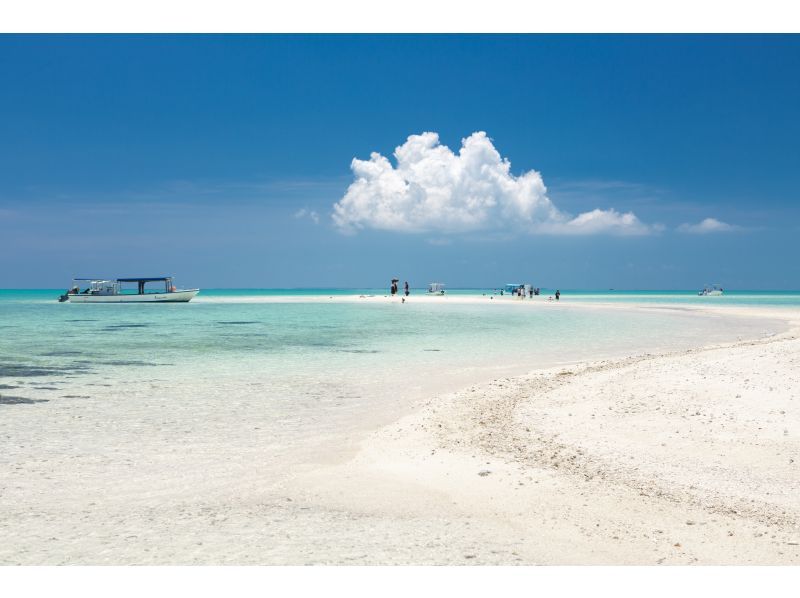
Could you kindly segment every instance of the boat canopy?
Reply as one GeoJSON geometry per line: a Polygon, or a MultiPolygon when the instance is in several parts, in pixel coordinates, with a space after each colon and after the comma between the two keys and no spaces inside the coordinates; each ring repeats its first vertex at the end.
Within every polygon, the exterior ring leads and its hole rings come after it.
{"type": "Polygon", "coordinates": [[[113,281],[121,283],[128,283],[164,282],[171,281],[173,277],[143,277],[139,278],[122,278],[114,279],[92,278],[73,278],[72,280],[76,282],[111,282],[113,281]]]}
{"type": "Polygon", "coordinates": [[[165,282],[173,279],[170,277],[142,277],[140,278],[121,278],[115,279],[119,282],[165,282]]]}

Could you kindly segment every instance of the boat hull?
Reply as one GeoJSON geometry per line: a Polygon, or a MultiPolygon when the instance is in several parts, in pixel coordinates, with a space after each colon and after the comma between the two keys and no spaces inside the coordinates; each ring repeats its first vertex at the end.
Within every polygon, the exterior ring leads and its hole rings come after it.
{"type": "Polygon", "coordinates": [[[167,293],[126,294],[110,295],[90,295],[74,294],[66,295],[66,301],[73,303],[173,303],[188,302],[197,295],[200,289],[193,289],[189,290],[183,290],[167,293]]]}

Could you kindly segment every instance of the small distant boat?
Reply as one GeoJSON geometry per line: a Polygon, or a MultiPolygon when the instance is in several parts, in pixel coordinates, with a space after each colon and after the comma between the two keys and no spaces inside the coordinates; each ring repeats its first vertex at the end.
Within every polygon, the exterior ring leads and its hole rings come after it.
{"type": "Polygon", "coordinates": [[[178,289],[174,286],[172,277],[145,277],[141,278],[121,278],[114,280],[79,278],[73,279],[70,289],[59,297],[59,302],[84,303],[161,303],[188,302],[197,295],[200,289],[178,289]],[[163,283],[163,288],[152,290],[145,289],[147,283],[163,283]],[[136,283],[136,290],[128,290],[125,284],[136,283]]]}
{"type": "Polygon", "coordinates": [[[723,296],[723,291],[722,287],[718,284],[710,284],[712,285],[707,285],[700,291],[698,293],[699,296],[723,296]]]}
{"type": "Polygon", "coordinates": [[[514,296],[522,297],[526,297],[532,294],[532,285],[528,284],[518,283],[508,283],[505,285],[504,292],[507,294],[514,296]]]}
{"type": "Polygon", "coordinates": [[[433,282],[428,284],[428,293],[432,294],[445,295],[445,284],[438,282],[433,282]]]}

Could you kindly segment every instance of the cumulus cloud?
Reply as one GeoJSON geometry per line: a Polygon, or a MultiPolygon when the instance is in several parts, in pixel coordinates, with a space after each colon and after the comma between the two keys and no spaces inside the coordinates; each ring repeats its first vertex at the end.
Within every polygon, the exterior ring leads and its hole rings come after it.
{"type": "Polygon", "coordinates": [[[294,217],[298,219],[308,218],[315,224],[319,224],[319,215],[316,211],[303,208],[294,213],[294,217]]]}
{"type": "Polygon", "coordinates": [[[586,234],[609,233],[623,235],[642,235],[660,231],[662,227],[644,224],[632,212],[620,213],[613,209],[604,210],[594,209],[567,220],[543,223],[538,228],[543,232],[550,232],[556,234],[586,234]]]}
{"type": "Polygon", "coordinates": [[[512,174],[509,160],[501,156],[485,132],[476,132],[464,139],[457,154],[439,142],[438,133],[427,132],[409,136],[405,143],[395,149],[396,166],[378,152],[372,152],[369,160],[352,159],[351,167],[355,180],[333,208],[333,222],[342,232],[351,233],[367,228],[403,232],[437,232],[452,233],[505,228],[550,234],[593,234],[602,233],[632,235],[648,234],[658,229],[643,223],[631,212],[597,209],[574,216],[561,211],[549,199],[541,174],[533,169],[516,176],[512,174]]]}
{"type": "Polygon", "coordinates": [[[693,224],[689,223],[683,223],[676,229],[681,232],[695,234],[702,234],[722,232],[730,232],[740,230],[741,227],[723,222],[714,218],[709,217],[698,223],[693,224]]]}

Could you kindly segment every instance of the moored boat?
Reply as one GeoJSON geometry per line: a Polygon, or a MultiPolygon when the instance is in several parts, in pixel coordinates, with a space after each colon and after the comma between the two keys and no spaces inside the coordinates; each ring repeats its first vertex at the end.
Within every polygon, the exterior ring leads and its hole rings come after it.
{"type": "Polygon", "coordinates": [[[718,284],[714,284],[710,285],[706,285],[701,291],[697,292],[699,296],[719,296],[723,295],[723,291],[722,287],[718,284]]]}
{"type": "Polygon", "coordinates": [[[59,297],[59,302],[84,303],[165,303],[188,302],[197,295],[200,289],[177,289],[173,283],[173,277],[144,277],[140,278],[121,278],[114,280],[79,278],[73,279],[70,289],[59,297]],[[163,283],[163,289],[146,289],[147,283],[163,283]],[[136,283],[136,290],[129,289],[126,285],[136,283]],[[82,285],[86,287],[81,290],[82,285]]]}

